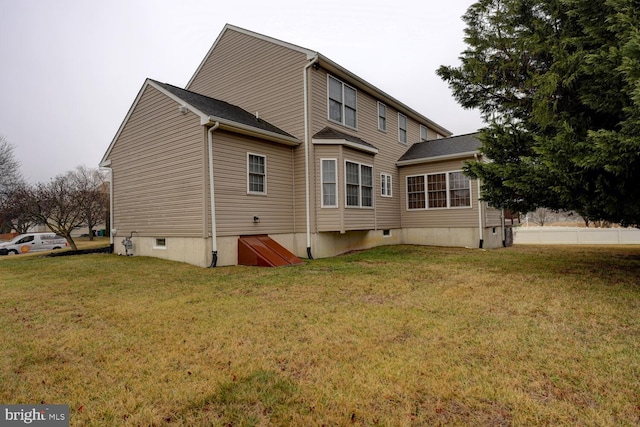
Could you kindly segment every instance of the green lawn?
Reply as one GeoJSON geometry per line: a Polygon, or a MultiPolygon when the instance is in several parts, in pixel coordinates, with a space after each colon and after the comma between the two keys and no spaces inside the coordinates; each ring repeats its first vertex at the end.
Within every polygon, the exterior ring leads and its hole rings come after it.
{"type": "Polygon", "coordinates": [[[324,260],[307,261],[303,266],[284,268],[226,267],[207,269],[150,258],[95,255],[50,258],[16,256],[0,261],[0,403],[55,403],[71,405],[71,425],[186,425],[293,425],[297,426],[344,425],[388,426],[411,425],[565,425],[630,426],[640,424],[640,247],[517,247],[490,251],[393,245],[324,260]]]}

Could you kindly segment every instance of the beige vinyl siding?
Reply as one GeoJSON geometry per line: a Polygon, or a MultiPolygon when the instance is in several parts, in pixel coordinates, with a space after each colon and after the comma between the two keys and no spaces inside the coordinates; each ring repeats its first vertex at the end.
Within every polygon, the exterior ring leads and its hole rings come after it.
{"type": "MultiPolygon", "coordinates": [[[[374,175],[374,196],[375,216],[372,229],[392,229],[401,227],[401,211],[403,207],[400,197],[401,191],[400,177],[396,162],[409,148],[414,142],[418,142],[420,138],[420,124],[408,116],[408,145],[398,142],[398,111],[386,104],[387,130],[382,132],[378,128],[378,99],[361,89],[356,85],[338,76],[334,76],[357,89],[357,129],[352,129],[329,120],[327,108],[327,72],[322,69],[310,71],[312,88],[312,135],[327,126],[358,137],[376,147],[379,152],[373,157],[374,175]],[[381,197],[380,177],[381,171],[392,176],[392,198],[381,197]]],[[[318,147],[314,146],[314,158],[317,165],[319,160],[318,147]]],[[[435,137],[436,131],[427,126],[430,137],[435,137]]],[[[359,220],[355,218],[349,223],[359,220]]]]}
{"type": "Polygon", "coordinates": [[[341,170],[342,154],[342,147],[338,145],[333,145],[329,146],[318,146],[315,150],[316,155],[315,176],[316,189],[315,196],[316,231],[322,232],[331,231],[341,231],[343,228],[343,219],[342,217],[344,205],[343,201],[344,193],[344,178],[341,170]],[[337,207],[322,208],[322,200],[321,159],[336,159],[337,187],[337,207]]]}
{"type": "Polygon", "coordinates": [[[486,223],[485,226],[490,227],[497,227],[502,225],[502,211],[499,209],[492,208],[487,205],[484,201],[482,205],[483,205],[486,223]]]}
{"type": "MultiPolygon", "coordinates": [[[[306,54],[230,29],[223,34],[205,62],[187,89],[234,104],[252,113],[258,113],[261,118],[304,141],[303,69],[307,62],[306,54]]],[[[295,193],[293,202],[296,215],[293,221],[296,232],[303,233],[306,229],[305,190],[305,172],[304,145],[294,149],[294,163],[295,193]]],[[[313,195],[310,201],[313,213],[313,195]]]]}
{"type": "Polygon", "coordinates": [[[417,165],[405,166],[400,168],[400,177],[402,184],[401,196],[402,210],[402,228],[431,228],[464,227],[477,228],[479,224],[477,192],[477,181],[471,179],[471,207],[407,210],[406,177],[408,176],[457,171],[462,169],[463,162],[460,160],[453,160],[434,163],[426,163],[417,165]]]}
{"type": "Polygon", "coordinates": [[[340,187],[339,189],[340,193],[339,202],[341,206],[344,206],[344,231],[355,230],[371,230],[375,229],[375,209],[378,199],[375,195],[376,189],[380,187],[375,183],[376,169],[374,163],[374,156],[369,154],[346,147],[343,147],[343,153],[342,160],[338,164],[338,170],[342,177],[339,181],[340,187]],[[345,164],[347,161],[369,166],[373,167],[374,186],[373,190],[374,194],[373,207],[346,207],[345,164]]]}
{"type": "Polygon", "coordinates": [[[222,35],[217,44],[187,89],[201,94],[232,103],[252,113],[258,112],[261,118],[302,140],[304,127],[303,116],[303,68],[307,62],[305,54],[271,42],[229,29],[222,35]]]}
{"type": "Polygon", "coordinates": [[[205,183],[205,174],[203,129],[199,124],[199,118],[191,113],[184,115],[177,113],[178,104],[151,87],[146,87],[112,149],[110,157],[113,174],[114,198],[114,226],[119,236],[127,235],[132,231],[137,231],[137,236],[148,236],[169,237],[175,236],[202,237],[204,232],[203,218],[205,210],[203,195],[205,183]]]}
{"type": "Polygon", "coordinates": [[[220,131],[213,133],[216,212],[217,232],[218,236],[292,233],[294,229],[293,224],[293,187],[292,148],[285,146],[220,131]],[[247,153],[266,156],[266,195],[247,194],[247,153]],[[253,223],[253,216],[261,218],[259,223],[253,223]]]}

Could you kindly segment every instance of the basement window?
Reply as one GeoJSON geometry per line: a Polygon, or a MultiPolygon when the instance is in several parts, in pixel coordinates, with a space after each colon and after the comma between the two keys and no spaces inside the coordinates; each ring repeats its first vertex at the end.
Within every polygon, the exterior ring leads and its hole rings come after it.
{"type": "Polygon", "coordinates": [[[389,229],[384,229],[383,232],[383,237],[390,237],[391,235],[391,230],[389,229]]]}
{"type": "Polygon", "coordinates": [[[156,238],[155,240],[154,249],[166,249],[166,239],[164,238],[156,238]]]}

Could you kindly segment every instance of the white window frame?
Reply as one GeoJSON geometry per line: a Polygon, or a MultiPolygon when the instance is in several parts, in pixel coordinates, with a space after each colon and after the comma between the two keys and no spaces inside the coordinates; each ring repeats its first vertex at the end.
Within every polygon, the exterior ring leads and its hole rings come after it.
{"type": "Polygon", "coordinates": [[[327,116],[329,121],[340,124],[351,129],[357,129],[358,121],[357,115],[358,109],[358,104],[357,100],[358,94],[356,89],[337,78],[327,74],[327,116]],[[335,101],[340,103],[341,115],[341,120],[338,120],[331,118],[331,100],[330,89],[331,79],[341,84],[341,99],[339,100],[335,99],[335,101]],[[345,97],[345,87],[346,87],[354,91],[355,104],[353,108],[346,106],[345,97]],[[352,125],[346,122],[346,108],[353,109],[354,113],[354,119],[355,123],[352,125]]]}
{"type": "Polygon", "coordinates": [[[473,207],[472,198],[472,189],[471,180],[467,177],[469,196],[469,204],[466,206],[451,206],[451,192],[455,190],[467,190],[467,188],[451,189],[451,182],[450,178],[452,173],[463,173],[462,169],[450,171],[433,173],[409,175],[406,178],[406,185],[405,189],[406,199],[406,209],[410,211],[423,210],[463,209],[470,209],[473,207]],[[441,175],[445,174],[446,186],[446,206],[442,207],[429,207],[429,176],[441,175]],[[408,180],[413,177],[424,177],[424,198],[425,208],[409,208],[409,185],[408,180]]]}
{"type": "Polygon", "coordinates": [[[385,173],[381,173],[380,175],[381,181],[380,179],[381,197],[391,197],[394,195],[392,194],[393,180],[392,175],[385,173]]]}
{"type": "Polygon", "coordinates": [[[254,153],[250,152],[247,152],[247,185],[246,183],[247,194],[252,195],[267,195],[267,156],[263,154],[254,153]],[[264,159],[264,170],[263,174],[258,174],[251,172],[250,166],[250,162],[251,156],[260,157],[264,159]],[[250,186],[251,180],[250,178],[252,174],[261,175],[263,178],[263,191],[251,191],[250,186]]]}
{"type": "Polygon", "coordinates": [[[349,160],[344,160],[344,175],[345,207],[348,208],[373,209],[375,204],[375,187],[373,166],[355,161],[349,160]],[[358,205],[350,205],[348,202],[348,185],[357,185],[348,182],[347,167],[348,163],[354,164],[358,166],[358,205]],[[363,198],[362,188],[365,186],[362,183],[362,167],[371,169],[371,206],[365,206],[362,204],[363,198]]]}
{"type": "Polygon", "coordinates": [[[381,102],[378,101],[377,105],[378,121],[378,130],[385,132],[387,131],[387,108],[385,104],[381,102]],[[381,112],[381,107],[382,109],[382,115],[381,112]]]}
{"type": "Polygon", "coordinates": [[[408,121],[407,116],[399,112],[398,113],[398,140],[400,143],[407,144],[408,138],[408,121]],[[401,127],[401,118],[404,118],[404,128],[401,127]],[[404,139],[403,141],[402,135],[403,135],[402,131],[404,131],[404,139]]]}
{"type": "Polygon", "coordinates": [[[153,249],[160,249],[164,250],[167,249],[167,243],[166,238],[155,238],[154,240],[154,244],[153,249]],[[161,243],[164,242],[164,244],[161,243]]]}
{"type": "MultiPolygon", "coordinates": [[[[426,176],[423,174],[416,175],[410,175],[406,176],[405,182],[406,204],[406,208],[408,211],[425,210],[427,206],[426,195],[426,187],[427,189],[426,176]],[[409,178],[422,177],[424,181],[424,188],[423,193],[424,197],[425,207],[411,208],[409,205],[410,198],[409,197],[409,178]]],[[[411,192],[414,193],[419,193],[417,192],[411,192]]]]}
{"type": "Polygon", "coordinates": [[[428,139],[428,128],[424,125],[421,124],[420,127],[420,141],[427,141],[428,139]]]}
{"type": "Polygon", "coordinates": [[[321,208],[338,208],[339,193],[338,190],[338,175],[337,162],[338,162],[336,158],[321,158],[320,161],[321,178],[320,182],[321,188],[321,208]],[[335,204],[331,205],[325,204],[324,192],[325,178],[324,173],[325,175],[324,162],[327,161],[334,162],[335,182],[330,182],[326,184],[333,184],[335,191],[335,204]]]}

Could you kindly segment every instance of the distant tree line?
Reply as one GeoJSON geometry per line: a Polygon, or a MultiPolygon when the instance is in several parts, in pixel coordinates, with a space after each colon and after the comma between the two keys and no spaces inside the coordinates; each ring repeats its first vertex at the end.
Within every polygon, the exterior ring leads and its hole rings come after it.
{"type": "Polygon", "coordinates": [[[108,222],[109,193],[106,189],[105,177],[99,170],[80,166],[73,170],[57,176],[45,183],[29,184],[24,180],[19,170],[20,164],[15,158],[13,145],[0,135],[0,232],[5,233],[14,230],[19,233],[25,233],[34,226],[42,224],[55,233],[66,238],[72,248],[76,250],[77,246],[71,234],[73,230],[82,227],[88,227],[90,239],[93,239],[94,230],[97,225],[108,222]]]}

